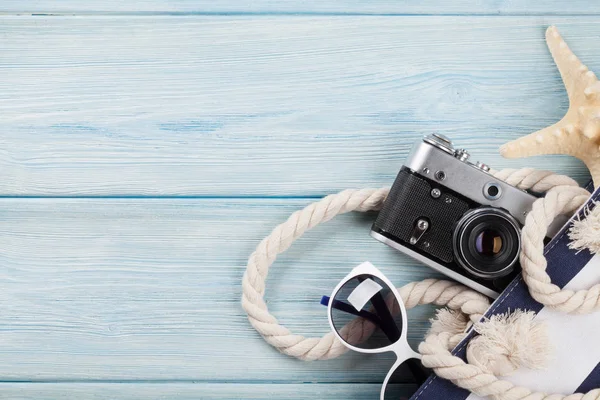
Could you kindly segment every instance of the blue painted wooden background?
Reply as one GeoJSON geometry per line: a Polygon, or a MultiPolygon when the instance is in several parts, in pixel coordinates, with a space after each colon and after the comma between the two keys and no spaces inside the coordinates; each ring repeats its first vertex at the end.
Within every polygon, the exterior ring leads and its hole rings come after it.
{"type": "MultiPolygon", "coordinates": [[[[443,132],[494,168],[534,166],[566,173],[583,182],[588,177],[581,163],[565,156],[506,161],[497,154],[498,145],[556,121],[569,103],[544,41],[545,26],[555,23],[573,49],[591,69],[600,72],[600,5],[587,1],[421,1],[210,1],[200,0],[100,1],[2,0],[0,8],[0,397],[26,399],[240,398],[259,399],[375,399],[391,357],[349,354],[334,361],[306,363],[286,358],[265,344],[250,326],[240,306],[240,283],[247,257],[261,238],[293,211],[326,194],[347,188],[389,186],[414,140],[431,131],[443,132]]],[[[328,332],[325,310],[317,303],[353,265],[367,259],[379,266],[397,285],[434,275],[429,270],[367,237],[373,215],[347,215],[311,232],[277,261],[268,280],[268,306],[292,331],[315,336],[328,332]]],[[[416,344],[426,330],[433,309],[424,307],[410,312],[410,341],[416,344]]]]}

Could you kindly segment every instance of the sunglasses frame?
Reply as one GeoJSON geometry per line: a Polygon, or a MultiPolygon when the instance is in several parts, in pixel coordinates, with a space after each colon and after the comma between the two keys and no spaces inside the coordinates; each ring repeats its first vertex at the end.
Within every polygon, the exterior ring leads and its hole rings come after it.
{"type": "Polygon", "coordinates": [[[328,306],[328,318],[331,329],[341,343],[351,350],[361,353],[374,354],[389,352],[394,352],[396,356],[396,360],[387,375],[382,385],[380,399],[384,400],[385,390],[391,377],[398,367],[408,360],[413,359],[421,360],[421,355],[413,350],[408,343],[407,338],[407,314],[405,306],[399,293],[396,288],[379,269],[369,262],[364,262],[352,270],[346,277],[342,279],[332,292],[328,306]],[[333,306],[336,296],[343,286],[351,280],[362,275],[370,275],[379,279],[387,285],[395,297],[400,309],[402,324],[402,328],[400,334],[400,338],[395,342],[381,348],[371,349],[363,349],[349,344],[341,337],[334,325],[332,314],[333,306]]]}

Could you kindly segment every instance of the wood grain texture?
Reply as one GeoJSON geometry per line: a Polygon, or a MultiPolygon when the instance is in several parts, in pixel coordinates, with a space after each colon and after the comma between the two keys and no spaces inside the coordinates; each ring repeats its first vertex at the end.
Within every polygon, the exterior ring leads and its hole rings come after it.
{"type": "MultiPolygon", "coordinates": [[[[333,384],[250,384],[247,383],[233,384],[182,383],[44,383],[5,383],[0,385],[0,396],[14,400],[28,399],[45,400],[65,399],[92,400],[174,399],[181,400],[216,399],[240,399],[263,400],[279,399],[300,400],[312,399],[345,400],[371,400],[379,397],[380,384],[349,384],[345,385],[333,384]]],[[[407,387],[407,394],[410,394],[411,387],[407,387]]]]}
{"type": "MultiPolygon", "coordinates": [[[[183,380],[228,382],[243,381],[281,382],[369,383],[382,381],[393,360],[390,355],[372,356],[349,354],[335,361],[306,363],[283,356],[265,343],[251,327],[240,305],[242,276],[247,258],[263,236],[293,211],[307,204],[308,200],[88,199],[1,199],[0,204],[0,287],[2,345],[0,349],[0,381],[129,380],[183,380]]],[[[271,311],[294,332],[310,335],[322,335],[329,331],[325,308],[318,303],[352,267],[367,259],[380,267],[397,286],[434,275],[430,270],[370,238],[368,234],[373,214],[350,214],[338,218],[308,234],[277,260],[268,279],[267,300],[271,311]]],[[[413,346],[423,337],[433,308],[421,307],[410,312],[409,337],[413,346]]]]}
{"type": "MultiPolygon", "coordinates": [[[[533,165],[566,173],[584,182],[588,176],[581,163],[563,156],[511,161],[499,158],[498,145],[560,119],[567,106],[567,97],[543,40],[544,26],[555,23],[584,62],[600,73],[599,5],[593,2],[469,1],[253,1],[30,1],[3,0],[0,4],[0,193],[0,326],[0,399],[198,399],[373,399],[392,361],[390,356],[347,355],[335,361],[303,363],[278,354],[251,328],[240,305],[241,279],[249,253],[275,225],[316,197],[350,187],[389,186],[414,140],[431,131],[441,131],[470,149],[473,156],[497,168],[533,165]],[[565,17],[552,14],[579,14],[587,17],[565,17]],[[44,14],[81,16],[30,16],[44,14]]],[[[344,215],[306,235],[276,262],[269,277],[267,299],[270,310],[292,331],[313,336],[328,332],[325,310],[318,302],[356,264],[369,259],[398,285],[435,275],[429,269],[367,237],[373,215],[344,215]]],[[[434,309],[425,307],[410,311],[409,334],[413,346],[423,336],[434,309]]]]}
{"type": "Polygon", "coordinates": [[[550,14],[563,15],[567,14],[596,15],[600,12],[600,7],[596,2],[584,0],[571,0],[567,3],[559,0],[532,2],[524,0],[464,0],[448,1],[436,0],[410,1],[376,0],[369,1],[351,0],[336,1],[332,0],[288,0],[284,1],[264,0],[242,1],[228,0],[224,1],[192,0],[138,0],[130,1],[108,0],[103,1],[51,0],[37,0],[24,2],[20,0],[4,0],[0,5],[0,12],[24,14],[139,14],[150,13],[215,14],[240,13],[263,14],[284,13],[294,14],[303,13],[308,14],[321,13],[347,15],[352,14],[372,14],[447,15],[459,14],[464,15],[537,15],[550,14]]]}
{"type": "Polygon", "coordinates": [[[495,168],[527,166],[557,170],[585,182],[587,174],[581,163],[570,158],[552,157],[506,161],[497,154],[498,145],[559,120],[567,106],[568,98],[543,40],[544,26],[555,22],[574,50],[593,70],[600,71],[600,31],[597,18],[529,17],[484,18],[476,17],[91,17],[0,17],[0,131],[0,195],[16,196],[319,196],[350,187],[388,186],[392,181],[414,140],[434,130],[444,133],[495,168]]]}

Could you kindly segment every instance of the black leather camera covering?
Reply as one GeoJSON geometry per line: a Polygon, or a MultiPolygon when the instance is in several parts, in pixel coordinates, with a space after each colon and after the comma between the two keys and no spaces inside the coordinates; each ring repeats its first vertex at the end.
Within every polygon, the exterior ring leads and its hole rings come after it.
{"type": "Polygon", "coordinates": [[[453,262],[453,232],[455,225],[467,210],[477,206],[477,204],[471,204],[455,195],[452,191],[441,185],[435,185],[404,167],[399,173],[382,208],[372,228],[404,246],[415,247],[425,253],[446,263],[453,262]],[[429,221],[430,227],[415,246],[407,245],[416,223],[419,218],[424,218],[429,221]],[[435,199],[430,192],[437,187],[441,192],[441,196],[435,199]]]}

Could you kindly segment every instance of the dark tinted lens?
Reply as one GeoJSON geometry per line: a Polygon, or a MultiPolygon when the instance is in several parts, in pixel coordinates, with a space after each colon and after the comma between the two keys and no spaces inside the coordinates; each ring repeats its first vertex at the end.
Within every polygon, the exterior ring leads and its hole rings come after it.
{"type": "Polygon", "coordinates": [[[388,400],[409,399],[425,381],[430,372],[420,364],[420,361],[415,359],[410,359],[399,366],[392,374],[385,388],[383,388],[384,394],[384,400],[388,400]]]}
{"type": "Polygon", "coordinates": [[[401,311],[398,301],[389,287],[380,279],[370,275],[362,275],[352,279],[345,283],[332,300],[332,318],[333,324],[338,333],[348,344],[365,349],[375,349],[385,347],[397,341],[401,336],[403,327],[401,311]]]}
{"type": "Polygon", "coordinates": [[[464,256],[469,265],[475,270],[485,274],[490,274],[490,278],[504,270],[509,266],[515,262],[518,257],[519,232],[503,219],[499,217],[494,219],[491,218],[474,226],[472,231],[467,235],[465,235],[463,242],[464,256]]]}
{"type": "Polygon", "coordinates": [[[501,234],[497,230],[493,229],[485,229],[477,235],[475,241],[475,248],[478,254],[485,257],[493,257],[500,253],[503,247],[503,242],[501,234]]]}

